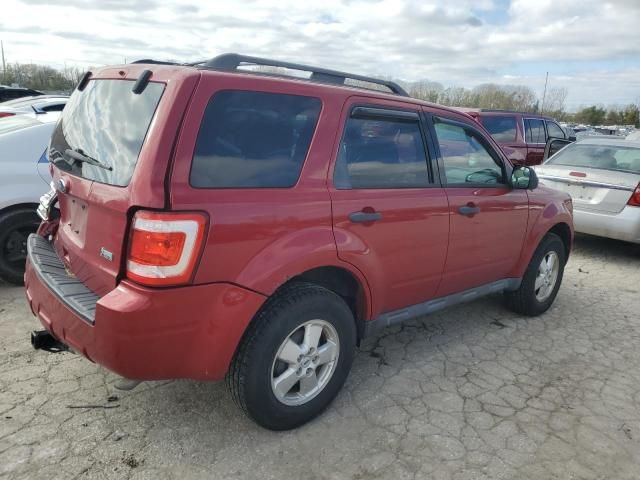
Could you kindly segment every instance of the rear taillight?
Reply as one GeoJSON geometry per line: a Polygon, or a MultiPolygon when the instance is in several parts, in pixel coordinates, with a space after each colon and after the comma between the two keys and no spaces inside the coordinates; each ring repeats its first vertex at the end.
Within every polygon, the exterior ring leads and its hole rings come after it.
{"type": "Polygon", "coordinates": [[[133,219],[127,261],[127,277],[139,283],[152,286],[185,284],[190,281],[193,275],[196,263],[202,249],[207,219],[204,214],[194,213],[137,211],[133,219]]]}
{"type": "Polygon", "coordinates": [[[14,114],[16,113],[5,112],[0,112],[0,118],[12,116],[16,115],[14,114]]]}
{"type": "Polygon", "coordinates": [[[628,205],[633,206],[640,206],[640,184],[638,184],[638,185],[632,194],[628,202],[628,205]]]}

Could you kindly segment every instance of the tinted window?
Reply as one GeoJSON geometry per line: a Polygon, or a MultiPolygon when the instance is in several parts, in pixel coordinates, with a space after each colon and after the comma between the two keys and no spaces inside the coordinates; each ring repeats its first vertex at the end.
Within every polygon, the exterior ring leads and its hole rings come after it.
{"type": "Polygon", "coordinates": [[[53,104],[55,105],[50,105],[39,108],[43,111],[48,112],[61,111],[65,108],[65,104],[53,104]]]}
{"type": "Polygon", "coordinates": [[[429,184],[429,177],[425,151],[420,128],[417,121],[404,121],[392,119],[375,119],[351,118],[347,121],[335,169],[335,184],[337,189],[380,188],[415,188],[424,187],[429,184]]]}
{"type": "Polygon", "coordinates": [[[635,173],[640,175],[640,148],[618,146],[579,144],[571,144],[549,159],[545,164],[565,165],[575,167],[584,167],[635,173]]]}
{"type": "Polygon", "coordinates": [[[480,140],[477,134],[460,126],[439,122],[434,125],[443,161],[447,185],[483,184],[489,186],[504,183],[502,168],[495,160],[480,140]]]}
{"type": "Polygon", "coordinates": [[[251,188],[290,187],[297,182],[318,120],[321,104],[318,98],[280,94],[243,91],[224,91],[216,94],[208,103],[197,139],[190,178],[191,186],[205,188],[251,188]]]}
{"type": "Polygon", "coordinates": [[[547,121],[547,127],[548,135],[549,137],[565,139],[565,135],[564,132],[560,126],[553,122],[547,121]]]}
{"type": "Polygon", "coordinates": [[[142,93],[136,95],[132,91],[133,81],[119,80],[90,80],[83,91],[75,91],[63,111],[52,137],[49,152],[49,159],[62,169],[72,174],[102,183],[120,186],[126,186],[132,177],[143,142],[159,101],[164,89],[164,84],[153,82],[149,83],[142,93]],[[71,159],[66,150],[74,150],[100,162],[112,170],[71,159]]]}
{"type": "Polygon", "coordinates": [[[525,119],[524,122],[525,123],[526,141],[528,143],[546,143],[546,139],[543,120],[535,119],[525,119]]]}
{"type": "Polygon", "coordinates": [[[512,142],[516,140],[516,121],[515,117],[509,116],[482,116],[480,119],[482,124],[491,134],[496,141],[501,142],[512,142]]]}

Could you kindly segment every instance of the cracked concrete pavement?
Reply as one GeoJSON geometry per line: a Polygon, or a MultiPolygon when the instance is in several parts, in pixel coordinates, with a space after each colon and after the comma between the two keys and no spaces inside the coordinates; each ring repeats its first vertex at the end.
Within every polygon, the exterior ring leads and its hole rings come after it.
{"type": "Polygon", "coordinates": [[[330,479],[639,479],[640,471],[640,247],[592,237],[579,237],[557,300],[549,312],[539,318],[522,318],[503,308],[500,296],[493,296],[387,330],[362,345],[345,388],[324,416],[295,431],[276,433],[263,430],[244,417],[233,404],[223,385],[182,381],[146,383],[129,392],[115,391],[116,376],[74,354],[33,352],[27,334],[40,326],[28,310],[22,289],[0,285],[0,476],[15,479],[64,478],[111,479],[219,478],[330,479]],[[68,408],[90,404],[106,408],[68,408]]]}

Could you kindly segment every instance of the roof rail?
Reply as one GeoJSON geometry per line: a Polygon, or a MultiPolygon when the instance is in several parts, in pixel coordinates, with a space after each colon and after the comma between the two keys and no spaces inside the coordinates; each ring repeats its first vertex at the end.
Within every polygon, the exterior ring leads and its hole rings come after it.
{"type": "Polygon", "coordinates": [[[410,95],[406,91],[395,82],[359,75],[321,68],[307,65],[268,59],[231,53],[227,53],[202,62],[195,63],[191,65],[209,69],[227,71],[237,71],[239,66],[248,65],[267,66],[294,70],[311,72],[309,80],[322,83],[360,87],[359,85],[347,85],[347,79],[383,86],[387,88],[394,94],[408,97],[410,95]]]}

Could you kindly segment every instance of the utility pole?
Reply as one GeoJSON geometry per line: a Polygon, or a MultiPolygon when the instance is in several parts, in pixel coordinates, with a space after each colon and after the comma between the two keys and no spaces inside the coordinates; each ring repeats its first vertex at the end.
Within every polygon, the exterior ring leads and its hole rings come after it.
{"type": "Polygon", "coordinates": [[[546,75],[545,84],[542,102],[541,113],[544,113],[544,108],[546,95],[548,80],[548,72],[546,72],[546,75]]]}
{"type": "Polygon", "coordinates": [[[2,59],[3,74],[2,79],[4,83],[4,81],[6,74],[6,68],[4,52],[3,43],[1,39],[0,41],[0,47],[2,59]]]}

